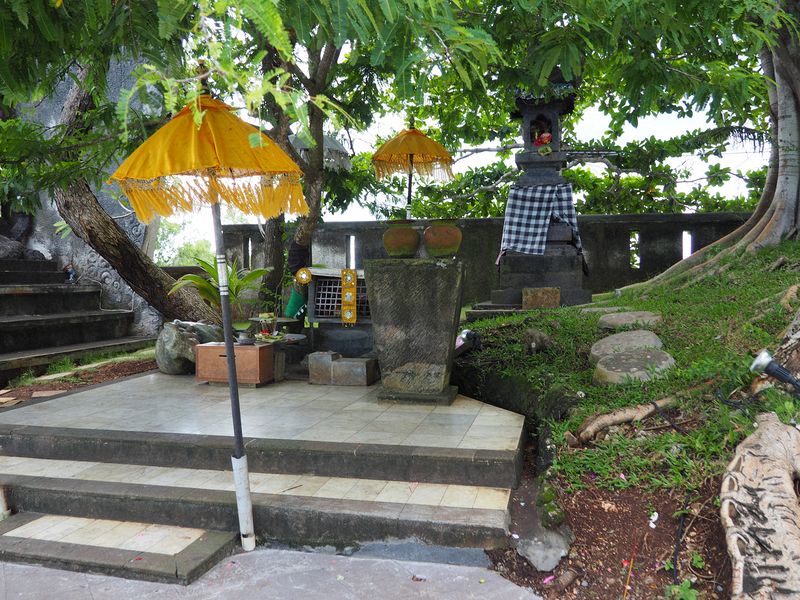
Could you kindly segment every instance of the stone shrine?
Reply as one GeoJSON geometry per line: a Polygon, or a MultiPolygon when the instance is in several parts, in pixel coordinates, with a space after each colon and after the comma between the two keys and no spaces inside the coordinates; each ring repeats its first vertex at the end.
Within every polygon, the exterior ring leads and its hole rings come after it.
{"type": "Polygon", "coordinates": [[[553,85],[553,95],[547,100],[519,95],[516,102],[522,122],[523,151],[516,155],[516,164],[523,172],[509,193],[498,265],[498,288],[491,291],[490,301],[474,305],[477,311],[525,309],[551,306],[555,303],[564,306],[591,302],[591,292],[582,287],[586,267],[582,251],[571,187],[559,173],[566,163],[566,153],[561,150],[561,117],[574,109],[574,93],[571,85],[553,85]],[[526,293],[523,303],[523,291],[537,288],[542,293],[526,293]],[[537,306],[535,298],[547,299],[537,306]]]}

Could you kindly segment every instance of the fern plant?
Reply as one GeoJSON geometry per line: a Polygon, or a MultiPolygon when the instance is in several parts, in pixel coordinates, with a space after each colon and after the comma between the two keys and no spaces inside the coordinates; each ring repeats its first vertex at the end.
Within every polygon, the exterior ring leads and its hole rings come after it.
{"type": "MultiPolygon", "coordinates": [[[[251,270],[238,269],[235,261],[227,264],[228,285],[233,325],[234,329],[248,329],[251,323],[247,320],[250,306],[248,300],[245,296],[246,292],[259,289],[262,278],[271,271],[271,268],[259,268],[251,270]]],[[[192,274],[186,274],[180,277],[169,291],[170,295],[182,288],[188,286],[194,287],[202,298],[217,310],[221,312],[221,304],[219,286],[219,276],[216,263],[195,257],[195,261],[204,271],[206,275],[192,274]]]]}

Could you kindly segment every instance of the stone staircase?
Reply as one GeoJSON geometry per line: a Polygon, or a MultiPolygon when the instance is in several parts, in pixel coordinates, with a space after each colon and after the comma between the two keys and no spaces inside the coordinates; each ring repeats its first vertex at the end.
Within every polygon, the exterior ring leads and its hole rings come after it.
{"type": "Polygon", "coordinates": [[[153,342],[153,338],[127,336],[133,317],[132,311],[101,309],[101,287],[65,284],[65,274],[57,269],[56,261],[16,260],[0,260],[0,386],[26,369],[39,369],[65,357],[77,358],[91,353],[133,350],[147,346],[153,342]]]}
{"type": "MultiPolygon", "coordinates": [[[[34,562],[59,567],[186,584],[235,546],[238,519],[230,464],[231,436],[214,433],[229,428],[227,388],[196,385],[191,379],[152,374],[0,411],[0,484],[6,504],[21,521],[17,527],[0,524],[0,560],[34,562]],[[195,562],[184,566],[179,552],[168,555],[155,541],[150,547],[131,538],[116,546],[107,564],[99,547],[118,539],[107,531],[116,527],[162,532],[167,549],[174,550],[173,538],[191,534],[215,542],[185,547],[195,562]],[[56,529],[47,533],[26,524],[48,514],[56,529]],[[9,535],[22,544],[6,549],[9,535]],[[67,553],[62,561],[51,560],[58,550],[67,553]],[[77,519],[62,525],[59,516],[77,519]],[[146,573],[137,567],[158,565],[146,573]]],[[[370,389],[285,382],[243,392],[242,400],[256,533],[259,541],[295,545],[350,547],[373,540],[412,539],[430,544],[471,548],[495,547],[507,544],[510,521],[508,503],[521,475],[524,422],[522,416],[460,396],[450,407],[402,405],[377,401],[365,393],[370,389]],[[420,439],[445,438],[457,428],[468,430],[461,443],[439,446],[390,442],[404,427],[409,431],[435,429],[439,434],[419,433],[420,439]],[[352,427],[355,420],[369,423],[373,412],[373,442],[332,441],[339,427],[352,427]],[[313,424],[320,415],[328,415],[305,439],[266,437],[267,431],[288,431],[291,423],[313,424]],[[489,449],[480,441],[502,435],[510,441],[501,449],[489,449]]]]}

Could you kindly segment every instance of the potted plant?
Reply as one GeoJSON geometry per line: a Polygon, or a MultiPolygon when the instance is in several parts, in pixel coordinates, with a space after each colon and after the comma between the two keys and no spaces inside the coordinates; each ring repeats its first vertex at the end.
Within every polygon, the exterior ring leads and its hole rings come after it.
{"type": "MultiPolygon", "coordinates": [[[[268,268],[259,268],[247,271],[238,269],[235,261],[227,264],[228,286],[232,317],[232,326],[239,334],[240,342],[253,343],[247,335],[254,323],[249,318],[253,310],[253,305],[256,301],[247,293],[257,291],[261,284],[261,279],[272,269],[268,268]]],[[[219,287],[219,276],[216,263],[208,261],[195,257],[197,263],[206,275],[192,274],[186,274],[180,277],[168,293],[171,294],[188,285],[195,287],[202,298],[218,311],[221,311],[221,305],[219,287]]]]}

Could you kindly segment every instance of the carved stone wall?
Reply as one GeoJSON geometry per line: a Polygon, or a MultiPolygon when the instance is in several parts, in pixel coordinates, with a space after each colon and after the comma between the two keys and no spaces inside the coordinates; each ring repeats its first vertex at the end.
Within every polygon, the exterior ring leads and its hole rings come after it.
{"type": "MultiPolygon", "coordinates": [[[[73,233],[62,239],[55,231],[54,224],[61,219],[52,200],[46,193],[41,193],[42,206],[35,216],[33,230],[28,240],[28,246],[41,252],[48,258],[56,259],[61,267],[71,262],[77,273],[79,282],[85,284],[98,284],[102,286],[102,307],[107,308],[123,308],[133,310],[135,315],[131,333],[137,335],[154,335],[160,327],[162,320],[161,315],[132,290],[112,267],[98,254],[73,233]]],[[[111,195],[121,193],[105,183],[92,188],[104,210],[111,214],[122,228],[139,247],[153,246],[146,243],[148,227],[142,224],[111,195]]],[[[28,110],[31,118],[49,126],[55,125],[58,121],[63,104],[71,85],[71,79],[61,84],[55,94],[28,110]]],[[[132,86],[133,80],[131,74],[134,66],[133,62],[115,62],[109,70],[107,91],[111,100],[115,102],[121,90],[132,86]]],[[[109,174],[117,166],[111,164],[109,174]]]]}

